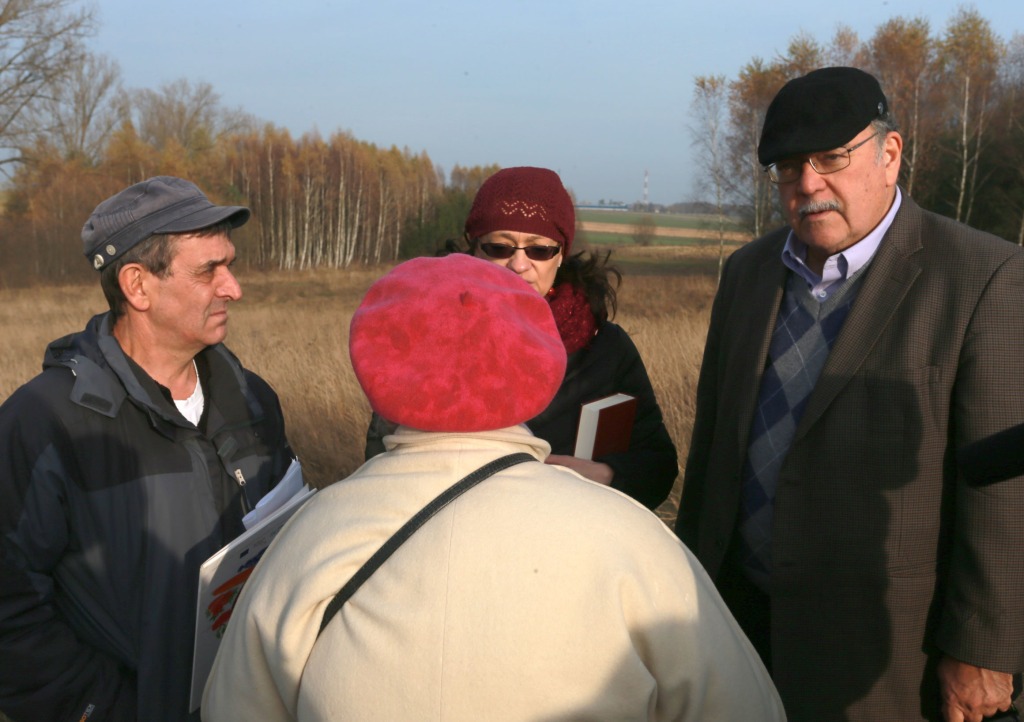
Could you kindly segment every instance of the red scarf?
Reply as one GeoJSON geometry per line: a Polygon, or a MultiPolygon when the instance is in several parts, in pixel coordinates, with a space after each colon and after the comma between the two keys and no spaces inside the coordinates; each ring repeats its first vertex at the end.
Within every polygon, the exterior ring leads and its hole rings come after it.
{"type": "Polygon", "coordinates": [[[546,297],[552,311],[558,329],[568,355],[588,346],[597,331],[597,323],[583,290],[568,283],[563,283],[551,288],[546,297]]]}

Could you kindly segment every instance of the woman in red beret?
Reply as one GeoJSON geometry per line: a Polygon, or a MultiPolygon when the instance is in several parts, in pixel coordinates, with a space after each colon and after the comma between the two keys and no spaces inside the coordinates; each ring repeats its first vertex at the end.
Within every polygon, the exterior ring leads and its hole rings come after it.
{"type": "Polygon", "coordinates": [[[371,286],[351,319],[348,348],[353,371],[373,410],[401,425],[387,438],[388,448],[348,477],[317,492],[277,535],[237,598],[201,702],[205,722],[430,720],[434,722],[534,722],[538,720],[630,720],[642,722],[784,722],[785,712],[763,663],[728,611],[707,574],[671,530],[642,506],[561,466],[543,464],[551,446],[523,425],[552,403],[568,362],[561,334],[545,299],[511,273],[485,260],[458,253],[441,258],[417,258],[400,264],[371,286]]]}
{"type": "MultiPolygon", "coordinates": [[[[634,343],[620,326],[611,322],[616,309],[616,287],[620,278],[618,271],[606,265],[607,258],[584,252],[570,254],[575,232],[574,204],[555,171],[532,167],[514,167],[500,170],[485,181],[476,195],[464,228],[471,253],[514,271],[548,301],[569,359],[565,377],[550,406],[526,424],[535,435],[549,442],[553,451],[546,462],[565,466],[594,481],[617,488],[653,510],[667,498],[678,471],[676,450],[666,428],[646,370],[634,343]],[[590,460],[573,457],[581,404],[619,392],[637,397],[637,411],[628,450],[590,460]]],[[[394,429],[394,425],[375,415],[367,433],[366,458],[384,452],[383,437],[394,429]]]]}

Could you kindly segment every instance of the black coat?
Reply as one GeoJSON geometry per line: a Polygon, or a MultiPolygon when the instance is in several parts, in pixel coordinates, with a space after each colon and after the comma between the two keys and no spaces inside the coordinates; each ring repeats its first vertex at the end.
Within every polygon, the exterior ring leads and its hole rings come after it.
{"type": "Polygon", "coordinates": [[[153,380],[126,357],[110,333],[109,314],[94,318],[85,331],[54,342],[47,350],[44,371],[13,394],[0,408],[0,658],[3,667],[0,708],[18,720],[73,720],[81,719],[169,721],[199,718],[188,713],[199,565],[242,530],[242,494],[251,506],[278,481],[291,460],[278,399],[266,383],[243,368],[224,346],[209,347],[196,358],[207,404],[198,428],[183,418],[153,380]],[[241,490],[236,475],[248,482],[241,490]]]}

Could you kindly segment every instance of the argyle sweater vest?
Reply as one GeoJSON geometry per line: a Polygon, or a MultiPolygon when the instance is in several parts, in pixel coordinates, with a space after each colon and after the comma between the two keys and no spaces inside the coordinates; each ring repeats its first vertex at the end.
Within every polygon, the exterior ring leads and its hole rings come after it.
{"type": "Polygon", "coordinates": [[[816,382],[854,301],[865,269],[860,269],[823,303],[818,303],[802,278],[790,271],[771,340],[766,367],[762,377],[757,405],[750,432],[748,451],[742,476],[739,527],[739,560],[745,573],[754,584],[766,592],[771,572],[771,539],[775,492],[779,473],[816,382]]]}

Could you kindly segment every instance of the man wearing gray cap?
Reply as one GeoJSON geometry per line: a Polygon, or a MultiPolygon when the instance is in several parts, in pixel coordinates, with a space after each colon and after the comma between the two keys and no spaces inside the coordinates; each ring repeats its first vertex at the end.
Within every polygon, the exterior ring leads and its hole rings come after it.
{"type": "Polygon", "coordinates": [[[791,720],[978,720],[1010,707],[1014,674],[1024,670],[1024,476],[978,486],[957,465],[957,450],[1024,420],[1024,395],[1017,391],[1024,373],[1024,252],[1010,243],[919,208],[897,185],[903,143],[877,79],[855,68],[825,68],[787,82],[767,109],[757,155],[777,190],[788,226],[749,243],[729,259],[714,303],[697,393],[697,408],[676,532],[698,556],[771,671],[791,720]]]}
{"type": "Polygon", "coordinates": [[[110,311],[94,317],[83,331],[52,342],[46,350],[42,373],[19,389],[0,408],[0,546],[0,709],[16,720],[186,720],[188,713],[199,565],[242,531],[241,516],[281,478],[292,458],[276,393],[223,346],[229,303],[242,295],[229,267],[235,255],[229,232],[249,220],[248,208],[213,205],[193,183],[173,177],[155,177],[127,188],[99,205],[82,228],[85,256],[98,271],[110,311]]]}

